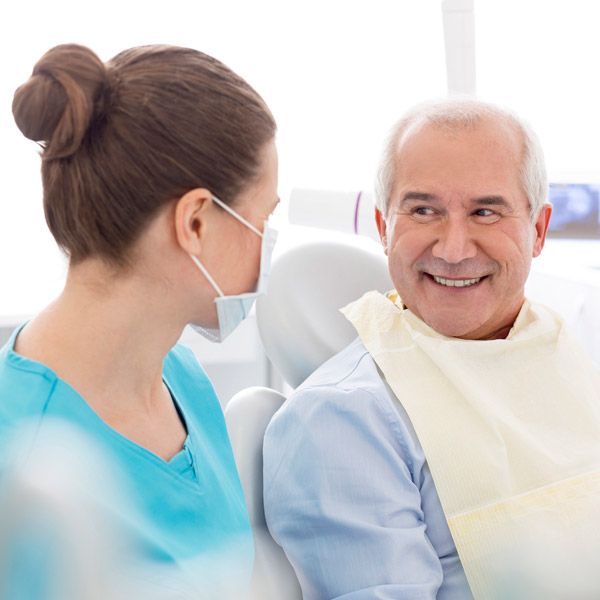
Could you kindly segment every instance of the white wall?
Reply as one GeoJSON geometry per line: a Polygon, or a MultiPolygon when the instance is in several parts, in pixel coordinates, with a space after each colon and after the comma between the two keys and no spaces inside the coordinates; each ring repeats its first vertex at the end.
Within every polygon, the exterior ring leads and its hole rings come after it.
{"type": "Polygon", "coordinates": [[[50,46],[67,41],[88,44],[105,60],[128,46],[149,43],[167,43],[195,47],[218,57],[251,82],[271,106],[279,125],[280,193],[285,199],[292,186],[339,188],[371,187],[375,166],[386,129],[405,107],[424,97],[443,94],[446,88],[440,3],[377,0],[367,3],[349,0],[306,0],[299,4],[269,0],[210,0],[158,2],[134,0],[112,0],[91,4],[70,0],[36,1],[24,3],[10,2],[3,9],[4,32],[0,39],[0,54],[3,58],[0,92],[0,160],[4,193],[0,205],[0,251],[3,279],[0,314],[33,313],[60,289],[64,267],[43,222],[38,158],[35,144],[24,139],[13,123],[10,106],[15,88],[27,79],[35,62],[50,46]]]}
{"type": "MultiPolygon", "coordinates": [[[[59,292],[66,268],[45,226],[42,214],[38,156],[34,144],[23,139],[13,122],[10,107],[15,87],[26,80],[35,62],[50,46],[67,41],[88,44],[105,60],[128,46],[157,42],[191,46],[217,56],[250,81],[266,99],[279,123],[280,193],[285,202],[292,187],[335,189],[370,189],[385,133],[402,111],[419,100],[445,94],[446,88],[441,0],[325,0],[308,0],[294,3],[277,0],[174,0],[170,2],[109,0],[92,4],[70,0],[11,2],[3,7],[3,34],[0,38],[3,76],[0,81],[0,160],[3,191],[0,208],[0,327],[34,313],[59,292]]],[[[481,97],[514,107],[532,122],[543,140],[553,180],[600,180],[600,158],[596,143],[600,133],[600,80],[597,76],[599,4],[596,0],[505,0],[498,2],[475,0],[477,86],[481,97]]],[[[242,374],[249,370],[239,364],[239,387],[257,378],[242,374]]],[[[585,261],[585,253],[574,252],[573,261],[585,261]]],[[[232,391],[223,384],[225,397],[232,391]]]]}
{"type": "MultiPolygon", "coordinates": [[[[170,1],[112,0],[92,4],[71,0],[12,2],[3,7],[3,34],[0,38],[3,76],[0,80],[0,160],[3,190],[0,211],[0,326],[13,324],[34,313],[60,291],[66,268],[43,221],[36,145],[24,139],[12,121],[11,104],[15,88],[27,79],[35,62],[51,46],[68,41],[89,45],[105,60],[128,46],[150,43],[166,43],[195,47],[219,58],[241,74],[264,96],[279,124],[280,194],[285,201],[292,186],[339,188],[369,188],[385,131],[405,107],[424,97],[441,95],[446,89],[440,2],[374,0],[368,3],[349,0],[309,0],[293,3],[276,0],[174,0],[170,1]]],[[[269,381],[254,334],[242,334],[246,351],[237,363],[233,357],[226,368],[216,349],[205,347],[200,339],[191,338],[224,401],[238,387],[269,381]]]]}

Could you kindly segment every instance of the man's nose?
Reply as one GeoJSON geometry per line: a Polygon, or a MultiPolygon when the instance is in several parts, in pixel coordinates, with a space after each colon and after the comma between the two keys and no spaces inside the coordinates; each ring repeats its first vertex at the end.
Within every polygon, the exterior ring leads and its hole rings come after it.
{"type": "Polygon", "coordinates": [[[439,226],[438,237],[432,248],[432,253],[434,257],[439,258],[450,264],[457,264],[466,259],[475,257],[477,253],[477,247],[475,242],[469,229],[468,223],[462,219],[450,217],[439,226]]]}

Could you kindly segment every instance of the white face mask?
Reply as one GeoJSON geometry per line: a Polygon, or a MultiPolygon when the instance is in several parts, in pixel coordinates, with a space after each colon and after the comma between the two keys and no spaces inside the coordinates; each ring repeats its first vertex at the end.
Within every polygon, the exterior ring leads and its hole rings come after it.
{"type": "Polygon", "coordinates": [[[253,292],[249,292],[236,295],[226,296],[207,270],[193,254],[189,255],[219,295],[215,300],[217,305],[218,323],[218,328],[207,328],[191,323],[190,326],[209,340],[220,343],[247,317],[257,297],[266,293],[272,253],[278,232],[268,226],[268,221],[265,221],[264,229],[262,233],[245,219],[213,195],[211,199],[262,238],[260,266],[260,271],[256,288],[253,292]]]}

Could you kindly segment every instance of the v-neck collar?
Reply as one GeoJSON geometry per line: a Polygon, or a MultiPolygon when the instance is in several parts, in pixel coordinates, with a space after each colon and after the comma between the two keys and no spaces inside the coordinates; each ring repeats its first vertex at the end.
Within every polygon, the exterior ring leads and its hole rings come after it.
{"type": "Polygon", "coordinates": [[[194,449],[195,447],[190,419],[187,417],[185,409],[180,402],[174,389],[163,372],[162,380],[168,391],[177,411],[186,429],[187,434],[182,449],[169,460],[165,460],[150,450],[127,437],[106,423],[75,388],[56,374],[51,368],[44,364],[19,354],[14,349],[14,345],[19,334],[28,321],[16,328],[6,346],[8,363],[18,369],[34,373],[54,382],[54,385],[59,385],[69,390],[71,395],[76,398],[97,425],[103,429],[122,446],[126,446],[156,463],[160,463],[163,468],[187,482],[192,484],[192,479],[184,473],[185,469],[180,473],[181,461],[192,462],[190,466],[195,471],[193,464],[194,449]]]}

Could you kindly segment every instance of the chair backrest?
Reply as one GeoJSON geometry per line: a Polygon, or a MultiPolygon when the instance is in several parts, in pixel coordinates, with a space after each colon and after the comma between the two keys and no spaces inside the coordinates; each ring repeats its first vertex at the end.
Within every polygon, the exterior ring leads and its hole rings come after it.
{"type": "Polygon", "coordinates": [[[250,600],[301,600],[302,596],[299,584],[293,570],[282,549],[271,537],[265,520],[263,498],[263,466],[262,451],[264,432],[271,418],[285,400],[285,396],[279,392],[265,387],[252,387],[238,392],[227,404],[224,413],[253,531],[255,546],[255,560],[250,600]]]}
{"type": "MultiPolygon", "coordinates": [[[[356,238],[349,238],[348,242],[315,242],[294,247],[278,256],[272,265],[267,296],[260,298],[257,304],[257,322],[266,353],[289,385],[295,388],[316,368],[354,339],[357,334],[338,309],[370,290],[377,289],[384,292],[392,288],[385,257],[379,249],[368,250],[358,245],[356,238]]],[[[243,390],[231,399],[225,409],[225,417],[254,533],[256,554],[251,600],[301,600],[302,594],[293,570],[283,551],[270,536],[264,517],[262,444],[265,430],[271,418],[285,400],[284,395],[268,388],[256,387],[243,390]]]]}
{"type": "Polygon", "coordinates": [[[377,246],[359,245],[356,237],[348,236],[348,241],[321,241],[295,246],[279,256],[272,266],[269,282],[269,293],[258,300],[256,309],[259,331],[267,355],[289,385],[295,388],[320,365],[347,345],[357,336],[354,328],[338,310],[347,304],[361,297],[365,292],[376,289],[385,293],[393,288],[383,250],[377,246]]]}

